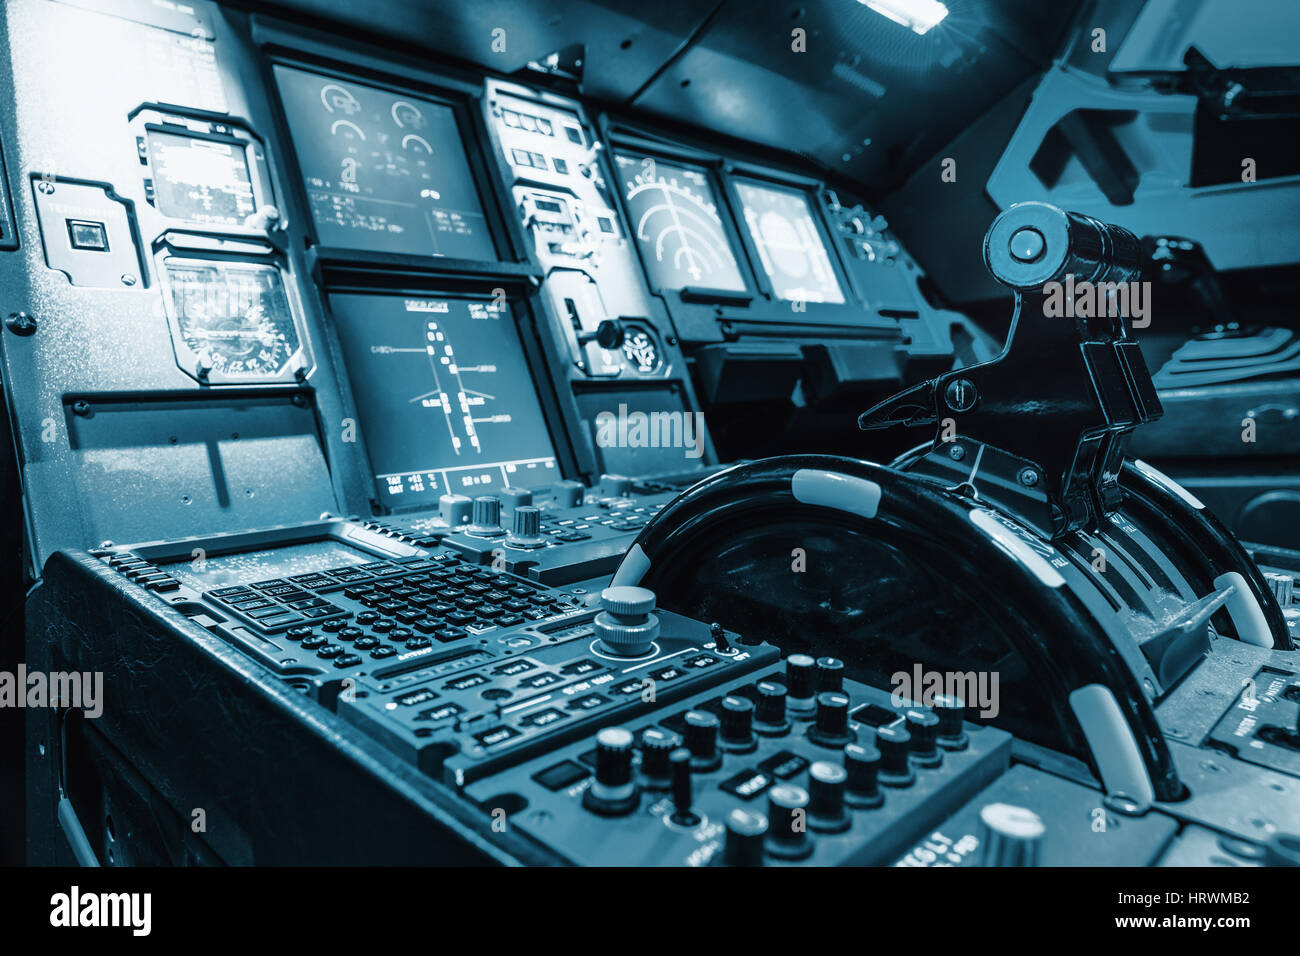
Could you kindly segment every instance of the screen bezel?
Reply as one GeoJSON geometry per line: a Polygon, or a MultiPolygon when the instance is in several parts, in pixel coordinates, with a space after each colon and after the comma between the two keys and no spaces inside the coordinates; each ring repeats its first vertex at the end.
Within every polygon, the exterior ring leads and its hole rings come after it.
{"type": "Polygon", "coordinates": [[[484,156],[484,132],[474,122],[473,96],[436,85],[433,78],[396,77],[357,66],[346,68],[333,59],[300,51],[274,51],[265,58],[268,93],[295,204],[301,211],[302,227],[317,259],[355,264],[371,259],[377,263],[394,263],[406,268],[437,273],[513,273],[520,260],[513,255],[498,195],[484,156]],[[330,246],[321,243],[297,149],[295,145],[284,100],[274,71],[278,66],[422,101],[450,109],[495,256],[491,259],[468,259],[415,252],[390,253],[352,245],[330,246]]]}
{"type": "MultiPolygon", "coordinates": [[[[347,409],[357,424],[357,445],[365,471],[363,476],[372,489],[371,504],[373,513],[385,515],[420,513],[437,510],[437,497],[408,505],[396,502],[386,491],[386,484],[380,479],[365,437],[366,430],[356,399],[346,353],[331,299],[337,295],[350,295],[395,298],[438,298],[490,302],[494,298],[493,294],[472,287],[404,288],[388,288],[342,284],[329,286],[322,294],[337,352],[337,363],[341,370],[341,383],[346,392],[347,409]]],[[[533,313],[523,295],[506,293],[505,301],[520,342],[522,354],[555,461],[555,479],[560,480],[571,472],[571,463],[565,434],[556,427],[560,410],[551,391],[539,387],[539,371],[545,372],[545,362],[540,344],[535,337],[533,313]]],[[[445,488],[437,493],[462,493],[454,489],[445,488]]]]}
{"type": "Polygon", "coordinates": [[[822,243],[830,269],[834,274],[843,302],[807,301],[805,307],[826,306],[836,308],[853,305],[857,297],[835,249],[835,243],[824,221],[815,192],[806,185],[745,172],[733,166],[724,178],[725,186],[736,213],[743,241],[753,262],[760,289],[764,295],[775,302],[790,304],[794,301],[777,295],[774,282],[763,265],[762,257],[745,215],[746,206],[738,187],[742,185],[772,188],[779,191],[800,194],[807,205],[809,217],[822,243]]]}
{"type": "Polygon", "coordinates": [[[718,300],[743,300],[753,297],[757,288],[756,279],[748,251],[744,245],[723,184],[720,162],[702,155],[694,155],[666,148],[660,149],[648,143],[630,139],[611,140],[609,160],[615,178],[613,190],[626,233],[635,248],[647,286],[655,293],[664,296],[670,295],[691,298],[693,292],[705,296],[715,293],[718,300]],[[641,243],[635,231],[631,208],[625,193],[618,158],[629,154],[695,170],[703,174],[711,190],[721,225],[744,288],[740,290],[725,289],[704,284],[677,288],[662,286],[655,281],[641,243]]]}

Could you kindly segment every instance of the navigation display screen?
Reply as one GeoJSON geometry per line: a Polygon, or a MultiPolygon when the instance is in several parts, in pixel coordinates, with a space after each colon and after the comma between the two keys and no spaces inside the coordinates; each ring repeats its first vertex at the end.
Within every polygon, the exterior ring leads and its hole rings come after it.
{"type": "Polygon", "coordinates": [[[329,297],[382,502],[393,508],[429,507],[445,492],[476,496],[504,486],[536,487],[559,479],[554,450],[510,309],[486,299],[446,297],[416,298],[386,295],[338,294],[329,297]]]}
{"type": "Polygon", "coordinates": [[[844,303],[845,299],[838,280],[831,266],[826,246],[814,220],[806,192],[802,189],[737,180],[735,187],[742,204],[746,226],[777,297],[788,301],[844,303]]]}
{"type": "Polygon", "coordinates": [[[237,144],[148,129],[146,135],[150,165],[152,169],[155,207],[165,216],[196,223],[239,225],[255,211],[255,201],[244,146],[237,144]]]}
{"type": "Polygon", "coordinates": [[[278,65],[274,68],[320,243],[352,249],[485,260],[497,259],[452,109],[443,104],[278,65]]]}
{"type": "Polygon", "coordinates": [[[693,287],[742,292],[747,288],[721,219],[715,195],[704,167],[665,161],[648,155],[619,152],[614,159],[635,235],[653,287],[671,290],[693,287]]]}

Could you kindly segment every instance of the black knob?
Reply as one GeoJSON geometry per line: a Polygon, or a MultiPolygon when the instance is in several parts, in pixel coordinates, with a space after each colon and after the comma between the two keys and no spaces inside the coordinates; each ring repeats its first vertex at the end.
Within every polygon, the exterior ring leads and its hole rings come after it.
{"type": "Polygon", "coordinates": [[[753,722],[755,705],[749,698],[736,695],[729,695],[723,699],[721,717],[721,740],[724,749],[731,752],[746,752],[754,750],[757,744],[753,730],[753,722]]]}
{"type": "Polygon", "coordinates": [[[677,734],[652,726],[643,732],[642,737],[641,763],[640,767],[643,784],[652,789],[665,789],[670,785],[672,771],[669,759],[670,754],[681,746],[681,739],[677,734]]]}
{"type": "Polygon", "coordinates": [[[606,815],[618,815],[630,812],[638,803],[637,789],[632,777],[633,737],[631,732],[621,727],[608,727],[599,731],[596,736],[595,771],[593,783],[584,793],[583,802],[588,809],[606,815]]]}
{"type": "Polygon", "coordinates": [[[721,859],[722,865],[740,867],[763,866],[764,843],[768,830],[768,820],[763,814],[736,807],[728,813],[726,819],[726,840],[721,859]]]}
{"type": "Polygon", "coordinates": [[[852,743],[845,747],[844,752],[847,791],[846,800],[850,805],[861,808],[873,808],[882,805],[885,797],[879,790],[877,780],[881,764],[881,754],[875,747],[852,743]]]}
{"type": "Polygon", "coordinates": [[[519,549],[533,549],[545,546],[546,540],[540,531],[541,510],[533,505],[520,505],[514,509],[511,532],[506,537],[507,546],[519,549]]]}
{"type": "Polygon", "coordinates": [[[809,803],[808,812],[809,826],[816,830],[828,832],[842,832],[850,827],[850,819],[845,806],[845,795],[847,779],[846,769],[838,764],[827,761],[815,761],[809,768],[809,803]]]}
{"type": "Polygon", "coordinates": [[[909,787],[916,779],[909,760],[911,736],[906,728],[898,724],[891,724],[878,729],[876,735],[876,745],[881,755],[881,763],[878,779],[881,784],[893,787],[909,787]]]}
{"type": "Polygon", "coordinates": [[[788,690],[787,709],[795,713],[811,713],[815,707],[813,699],[816,689],[816,661],[806,654],[793,654],[786,659],[786,685],[788,690]]]}
{"type": "Polygon", "coordinates": [[[844,664],[842,660],[832,657],[821,657],[816,660],[816,688],[818,692],[833,691],[843,691],[844,664]]]}
{"type": "Polygon", "coordinates": [[[922,767],[938,767],[942,761],[942,755],[937,746],[937,737],[939,718],[928,709],[911,709],[906,714],[906,725],[911,736],[911,760],[922,767]]]}
{"type": "Polygon", "coordinates": [[[807,829],[807,810],[809,795],[804,789],[793,785],[777,785],[768,791],[768,813],[769,825],[767,849],[772,855],[785,859],[800,859],[812,854],[812,841],[807,829]]]}
{"type": "Polygon", "coordinates": [[[491,537],[501,534],[503,530],[500,524],[501,504],[499,498],[492,496],[481,496],[473,500],[472,513],[472,520],[466,531],[469,535],[480,537],[491,537]]]}
{"type": "Polygon", "coordinates": [[[958,697],[947,695],[940,695],[935,697],[932,708],[939,719],[937,743],[946,750],[963,750],[969,745],[969,739],[965,732],[964,725],[966,709],[964,702],[958,697]]]}
{"type": "Polygon", "coordinates": [[[700,818],[693,812],[692,753],[684,748],[678,748],[669,755],[671,771],[671,790],[674,809],[671,819],[676,823],[686,826],[694,826],[700,822],[700,818]]]}
{"type": "Polygon", "coordinates": [[[756,686],[758,697],[755,716],[755,731],[768,736],[776,736],[789,731],[790,723],[786,715],[787,688],[784,684],[774,681],[761,681],[756,686]]]}
{"type": "Polygon", "coordinates": [[[720,723],[718,716],[708,711],[689,711],[685,717],[685,745],[691,753],[693,768],[698,771],[706,771],[715,769],[721,764],[721,755],[716,748],[720,723]]]}
{"type": "Polygon", "coordinates": [[[816,715],[814,723],[809,729],[808,736],[813,742],[829,747],[840,748],[854,739],[853,735],[849,728],[849,712],[850,700],[846,694],[830,691],[817,694],[816,700],[816,715]]]}

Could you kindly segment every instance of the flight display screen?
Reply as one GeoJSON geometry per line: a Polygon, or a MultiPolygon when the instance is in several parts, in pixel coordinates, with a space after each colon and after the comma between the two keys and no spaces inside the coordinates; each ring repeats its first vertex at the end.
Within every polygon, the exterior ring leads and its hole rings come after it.
{"type": "Polygon", "coordinates": [[[255,210],[253,188],[244,147],[240,144],[151,129],[146,129],[146,137],[149,160],[152,171],[155,207],[165,216],[197,223],[228,225],[241,225],[255,210]]]}
{"type": "Polygon", "coordinates": [[[635,235],[653,287],[670,290],[693,287],[742,292],[747,288],[722,220],[716,198],[704,167],[658,159],[648,155],[620,152],[615,157],[617,171],[635,235]]]}
{"type": "Polygon", "coordinates": [[[381,500],[392,508],[428,507],[444,492],[476,496],[507,485],[532,488],[550,484],[559,478],[554,450],[510,309],[488,299],[449,297],[422,298],[366,294],[334,294],[330,300],[381,500]]]}
{"type": "Polygon", "coordinates": [[[831,264],[826,246],[814,220],[807,193],[802,189],[736,179],[735,188],[741,202],[746,226],[776,296],[782,300],[806,302],[845,303],[844,294],[831,264]]]}
{"type": "Polygon", "coordinates": [[[320,244],[351,249],[484,260],[497,258],[452,109],[447,105],[279,65],[274,68],[320,244]]]}

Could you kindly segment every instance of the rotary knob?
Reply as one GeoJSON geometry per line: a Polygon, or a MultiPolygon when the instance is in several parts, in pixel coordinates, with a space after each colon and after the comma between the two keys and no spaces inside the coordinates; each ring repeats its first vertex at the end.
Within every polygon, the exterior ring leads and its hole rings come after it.
{"type": "Polygon", "coordinates": [[[813,848],[812,840],[807,831],[806,821],[809,796],[805,789],[792,785],[778,785],[768,790],[768,810],[769,828],[766,848],[771,855],[784,859],[801,859],[810,855],[813,848]]]}
{"type": "Polygon", "coordinates": [[[754,750],[757,744],[753,728],[755,709],[754,702],[747,697],[735,695],[729,695],[722,700],[720,719],[721,723],[720,734],[723,748],[730,752],[742,753],[754,750]]]}
{"type": "Polygon", "coordinates": [[[843,690],[844,662],[834,657],[821,657],[816,660],[816,688],[817,692],[833,691],[838,692],[843,690]]]}
{"type": "Polygon", "coordinates": [[[815,708],[814,696],[816,691],[816,662],[811,656],[804,654],[792,654],[786,660],[787,709],[792,713],[798,715],[810,714],[815,708]]]}
{"type": "Polygon", "coordinates": [[[721,763],[722,756],[717,747],[720,724],[719,718],[711,712],[692,710],[686,714],[684,720],[685,726],[684,735],[685,745],[692,755],[692,765],[695,770],[704,772],[716,769],[721,763]]]}
{"type": "Polygon", "coordinates": [[[640,770],[643,783],[647,788],[663,790],[670,786],[672,777],[672,769],[669,758],[673,751],[681,747],[681,740],[678,735],[652,726],[643,732],[642,737],[640,770]]]}
{"type": "Polygon", "coordinates": [[[911,737],[910,747],[912,761],[920,766],[930,768],[938,767],[942,761],[942,753],[938,750],[937,741],[939,718],[928,709],[911,709],[906,713],[905,722],[911,737]]]}
{"type": "Polygon", "coordinates": [[[911,767],[909,758],[911,741],[911,735],[905,727],[895,724],[891,724],[878,729],[876,733],[876,744],[881,756],[881,762],[878,779],[881,784],[898,788],[910,786],[915,782],[915,774],[911,767]]]}
{"type": "Polygon", "coordinates": [[[585,488],[579,481],[565,480],[555,483],[552,488],[553,499],[557,507],[566,509],[580,507],[583,503],[585,488]]]}
{"type": "Polygon", "coordinates": [[[876,748],[854,743],[846,746],[844,750],[844,756],[846,775],[846,801],[852,806],[865,809],[875,808],[883,805],[884,797],[878,787],[878,775],[881,763],[881,754],[876,748]]]}
{"type": "Polygon", "coordinates": [[[965,749],[970,742],[964,728],[964,724],[966,708],[964,702],[958,697],[947,695],[941,695],[934,698],[933,709],[939,721],[937,732],[937,744],[947,750],[956,751],[965,749]]]}
{"type": "Polygon", "coordinates": [[[470,522],[472,517],[472,500],[465,496],[456,494],[445,494],[439,497],[439,518],[441,523],[453,528],[462,526],[470,522]]]}
{"type": "Polygon", "coordinates": [[[836,692],[822,692],[816,696],[816,714],[814,724],[808,729],[808,736],[814,743],[838,749],[854,739],[849,726],[849,714],[850,700],[847,695],[836,692]]]}
{"type": "Polygon", "coordinates": [[[728,813],[725,821],[726,829],[726,837],[721,860],[722,865],[738,867],[754,867],[763,865],[764,844],[768,829],[768,820],[763,814],[737,807],[728,813]]]}
{"type": "Polygon", "coordinates": [[[842,832],[850,827],[850,819],[845,806],[847,771],[843,766],[827,761],[816,761],[809,768],[809,796],[808,815],[809,827],[824,832],[842,832]]]}
{"type": "Polygon", "coordinates": [[[501,534],[503,530],[500,523],[501,509],[501,502],[496,496],[481,496],[473,500],[472,521],[466,530],[467,534],[478,537],[491,537],[501,534]]]}
{"type": "Polygon", "coordinates": [[[983,847],[982,866],[1038,866],[1045,827],[1040,817],[1028,809],[1003,803],[992,803],[980,810],[980,842],[983,847]]]}
{"type": "Polygon", "coordinates": [[[512,529],[505,539],[507,547],[522,549],[533,549],[543,547],[546,543],[546,539],[540,532],[541,510],[530,505],[521,505],[514,510],[512,521],[512,529]]]}
{"type": "Polygon", "coordinates": [[[634,739],[631,732],[621,727],[608,727],[599,731],[596,736],[595,770],[593,782],[583,794],[584,807],[594,812],[609,816],[626,814],[632,811],[638,803],[637,787],[633,778],[632,765],[634,739]]]}
{"type": "Polygon", "coordinates": [[[622,657],[639,657],[650,651],[653,642],[659,633],[659,620],[652,612],[656,603],[655,592],[636,586],[613,586],[602,590],[600,598],[603,611],[597,615],[592,624],[602,650],[612,655],[622,657]]]}
{"type": "Polygon", "coordinates": [[[754,723],[754,728],[756,732],[765,736],[778,736],[789,731],[790,722],[786,715],[787,688],[784,684],[773,681],[762,681],[757,684],[757,699],[754,723]]]}

